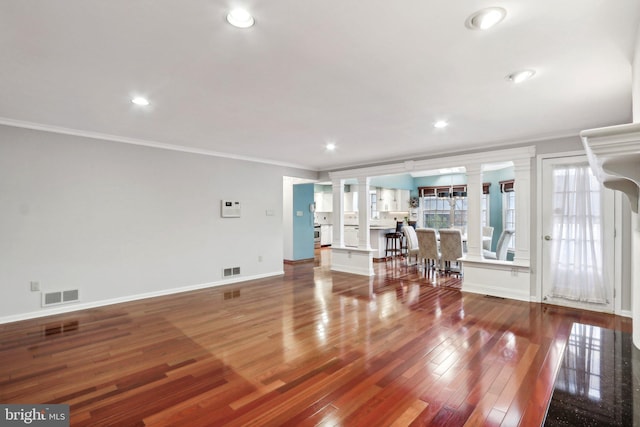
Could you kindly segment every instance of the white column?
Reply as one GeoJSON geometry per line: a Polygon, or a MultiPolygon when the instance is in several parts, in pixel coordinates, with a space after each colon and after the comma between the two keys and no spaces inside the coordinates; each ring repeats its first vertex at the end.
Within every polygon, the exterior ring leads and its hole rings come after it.
{"type": "Polygon", "coordinates": [[[467,221],[467,251],[466,258],[474,260],[478,259],[482,259],[482,232],[481,211],[482,189],[482,176],[480,163],[479,164],[465,165],[467,178],[467,206],[468,210],[467,221]]]}
{"type": "Polygon", "coordinates": [[[369,201],[369,194],[370,178],[365,176],[357,178],[358,200],[359,232],[358,235],[358,248],[363,249],[371,249],[370,242],[370,234],[369,230],[370,224],[371,209],[369,201]]]}
{"type": "Polygon", "coordinates": [[[344,179],[336,179],[332,181],[333,203],[333,213],[332,217],[333,227],[333,236],[332,247],[344,247],[344,179]]]}
{"type": "Polygon", "coordinates": [[[515,202],[515,234],[516,244],[515,249],[514,264],[528,266],[530,265],[530,223],[531,201],[531,158],[518,159],[514,161],[514,180],[515,202]]]}

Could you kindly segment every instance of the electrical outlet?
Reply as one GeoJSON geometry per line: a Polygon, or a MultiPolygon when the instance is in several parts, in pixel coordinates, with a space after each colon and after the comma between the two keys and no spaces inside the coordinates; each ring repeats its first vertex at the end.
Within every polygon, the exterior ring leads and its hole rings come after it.
{"type": "Polygon", "coordinates": [[[30,284],[30,289],[33,293],[34,292],[40,291],[40,286],[39,282],[35,281],[31,281],[30,284]]]}

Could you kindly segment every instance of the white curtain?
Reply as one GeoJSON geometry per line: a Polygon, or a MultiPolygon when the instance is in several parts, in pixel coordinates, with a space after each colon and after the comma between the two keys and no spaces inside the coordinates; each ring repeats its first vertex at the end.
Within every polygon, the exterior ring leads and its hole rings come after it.
{"type": "Polygon", "coordinates": [[[553,223],[551,257],[552,296],[582,302],[606,304],[607,299],[603,268],[603,227],[601,211],[601,186],[587,165],[559,165],[554,168],[553,191],[553,223]]]}

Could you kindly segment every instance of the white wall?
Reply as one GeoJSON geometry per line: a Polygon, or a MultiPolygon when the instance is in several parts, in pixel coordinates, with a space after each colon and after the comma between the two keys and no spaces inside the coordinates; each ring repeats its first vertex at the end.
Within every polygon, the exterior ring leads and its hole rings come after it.
{"type": "Polygon", "coordinates": [[[284,177],[283,180],[283,255],[285,260],[294,260],[293,251],[293,187],[295,179],[292,177],[284,177]]]}
{"type": "Polygon", "coordinates": [[[197,287],[223,283],[222,268],[241,266],[241,279],[281,274],[283,255],[283,175],[297,172],[283,167],[159,149],[31,130],[0,126],[0,310],[0,323],[61,311],[197,287]],[[41,309],[40,293],[29,291],[30,281],[38,281],[43,290],[80,289],[81,303],[56,309],[41,309]],[[242,202],[242,218],[224,220],[220,215],[220,199],[232,199],[242,202]]]}

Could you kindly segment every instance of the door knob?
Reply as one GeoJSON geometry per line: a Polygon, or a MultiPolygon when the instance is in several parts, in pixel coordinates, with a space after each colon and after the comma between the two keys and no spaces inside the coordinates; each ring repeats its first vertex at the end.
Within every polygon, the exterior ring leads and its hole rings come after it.
{"type": "Polygon", "coordinates": [[[548,241],[552,240],[552,237],[548,235],[545,235],[544,238],[547,242],[548,241]]]}

